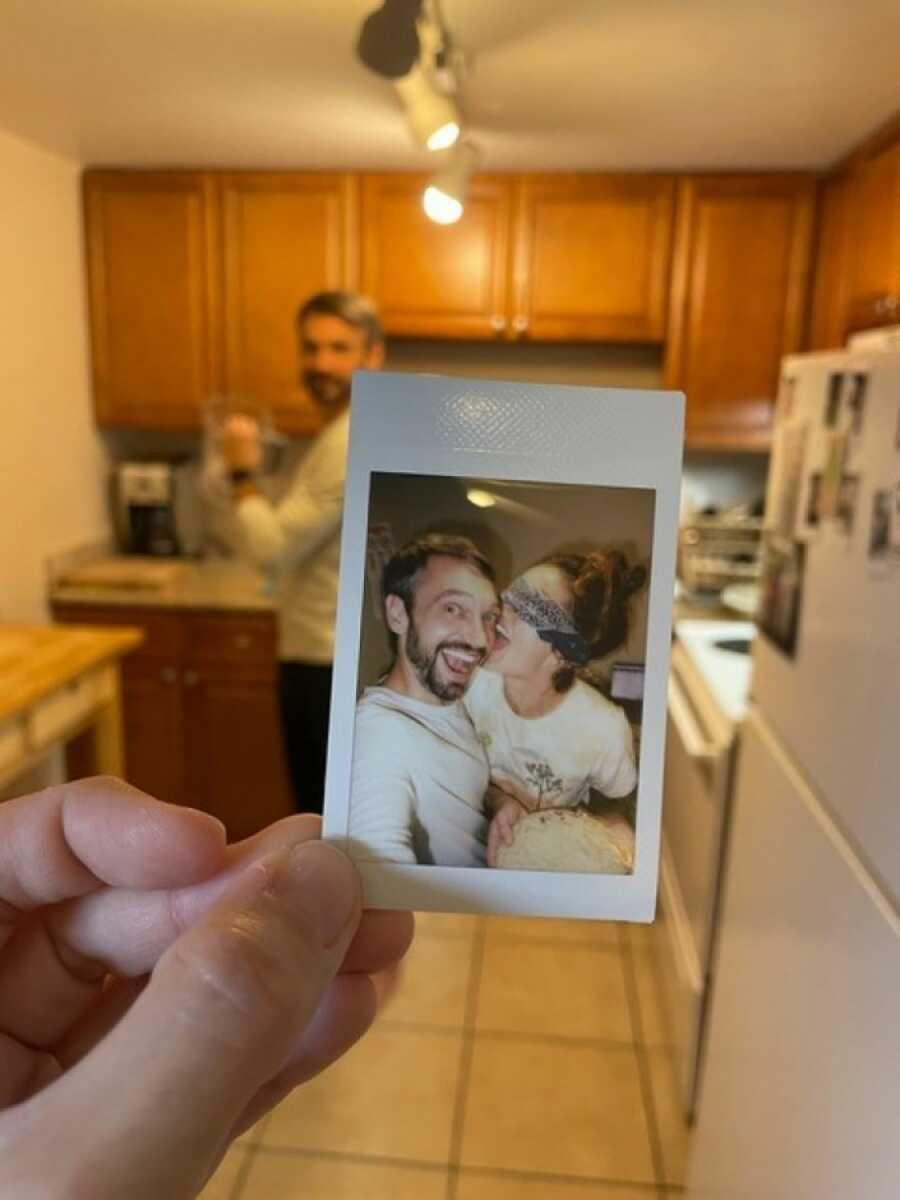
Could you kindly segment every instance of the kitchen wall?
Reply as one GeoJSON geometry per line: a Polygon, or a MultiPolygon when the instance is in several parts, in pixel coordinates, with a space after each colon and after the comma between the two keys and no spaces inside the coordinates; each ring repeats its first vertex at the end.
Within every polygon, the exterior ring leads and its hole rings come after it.
{"type": "Polygon", "coordinates": [[[0,293],[0,411],[4,415],[0,443],[0,620],[40,621],[46,618],[45,557],[106,536],[108,526],[106,495],[107,459],[102,440],[94,428],[90,390],[78,164],[0,131],[0,262],[3,266],[0,293]]]}

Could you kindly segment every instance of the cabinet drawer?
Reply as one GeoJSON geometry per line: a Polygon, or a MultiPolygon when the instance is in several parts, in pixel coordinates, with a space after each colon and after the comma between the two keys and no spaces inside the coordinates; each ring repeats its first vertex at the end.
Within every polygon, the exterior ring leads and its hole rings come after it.
{"type": "Polygon", "coordinates": [[[15,716],[0,723],[0,775],[25,758],[27,751],[26,725],[23,717],[15,716]]]}
{"type": "Polygon", "coordinates": [[[229,617],[195,617],[190,619],[188,627],[188,658],[202,663],[223,662],[234,665],[243,665],[273,669],[277,650],[277,637],[275,621],[270,617],[229,617]]]}
{"type": "Polygon", "coordinates": [[[112,697],[114,685],[112,671],[108,668],[89,672],[57,690],[33,707],[27,715],[28,742],[31,750],[40,750],[73,728],[96,708],[112,697]]]}
{"type": "Polygon", "coordinates": [[[173,663],[181,656],[183,640],[183,618],[179,615],[148,611],[137,608],[99,607],[69,604],[54,606],[54,618],[62,623],[92,626],[106,626],[115,627],[123,625],[141,628],[145,635],[145,641],[125,659],[124,663],[145,658],[163,658],[173,663]]]}

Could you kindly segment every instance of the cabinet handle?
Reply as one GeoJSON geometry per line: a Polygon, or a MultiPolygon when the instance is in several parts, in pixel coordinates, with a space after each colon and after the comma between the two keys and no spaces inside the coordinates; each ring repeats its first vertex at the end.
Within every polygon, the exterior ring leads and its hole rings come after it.
{"type": "Polygon", "coordinates": [[[190,669],[185,671],[183,678],[185,686],[192,687],[196,685],[199,681],[200,677],[197,671],[190,669]]]}
{"type": "Polygon", "coordinates": [[[896,295],[890,295],[885,298],[885,307],[887,311],[893,313],[900,305],[900,298],[896,295]]]}
{"type": "Polygon", "coordinates": [[[498,314],[496,314],[491,317],[490,322],[492,328],[495,332],[500,333],[504,331],[507,323],[505,317],[498,314]]]}
{"type": "Polygon", "coordinates": [[[162,669],[161,676],[162,681],[167,684],[172,684],[177,681],[178,675],[176,668],[170,666],[162,669]]]}
{"type": "Polygon", "coordinates": [[[528,317],[523,315],[517,315],[513,321],[513,330],[520,335],[522,335],[527,331],[529,323],[528,317]]]}
{"type": "Polygon", "coordinates": [[[874,304],[874,311],[875,315],[880,316],[884,314],[887,306],[887,302],[885,297],[879,297],[874,304]]]}
{"type": "Polygon", "coordinates": [[[251,637],[246,634],[239,634],[235,636],[234,641],[235,647],[239,650],[246,650],[250,648],[251,644],[251,637]]]}

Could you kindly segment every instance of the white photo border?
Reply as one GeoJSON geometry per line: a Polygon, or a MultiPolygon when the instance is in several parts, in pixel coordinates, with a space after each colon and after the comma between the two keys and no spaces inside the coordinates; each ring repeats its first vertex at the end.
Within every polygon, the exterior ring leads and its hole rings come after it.
{"type": "Polygon", "coordinates": [[[345,847],[349,823],[358,665],[363,608],[371,475],[378,472],[649,489],[655,493],[636,825],[636,853],[633,873],[626,876],[415,865],[355,860],[363,881],[366,907],[651,922],[656,911],[667,698],[685,400],[681,393],[512,383],[448,377],[366,371],[354,375],[343,527],[323,837],[345,847]]]}

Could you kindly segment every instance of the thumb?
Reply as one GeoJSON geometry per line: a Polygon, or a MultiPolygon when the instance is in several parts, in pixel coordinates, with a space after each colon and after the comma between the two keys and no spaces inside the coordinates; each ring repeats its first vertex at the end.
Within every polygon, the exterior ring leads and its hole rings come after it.
{"type": "Polygon", "coordinates": [[[73,1153],[83,1135],[84,1113],[92,1113],[90,1158],[94,1184],[91,1194],[99,1200],[126,1195],[132,1200],[194,1196],[211,1170],[235,1121],[258,1089],[281,1068],[335,976],[358,925],[361,913],[360,881],[349,859],[331,845],[307,841],[252,863],[220,903],[178,939],[160,959],[149,984],[128,1015],[88,1057],[44,1094],[53,1110],[48,1127],[73,1140],[73,1153]]]}

